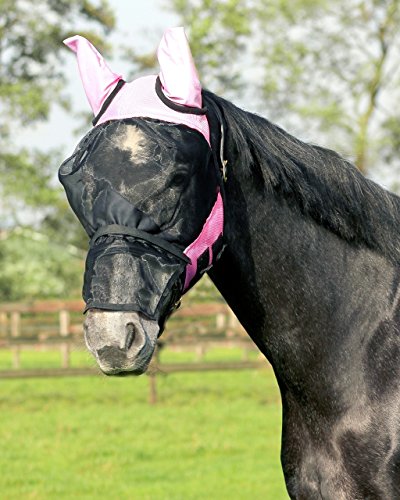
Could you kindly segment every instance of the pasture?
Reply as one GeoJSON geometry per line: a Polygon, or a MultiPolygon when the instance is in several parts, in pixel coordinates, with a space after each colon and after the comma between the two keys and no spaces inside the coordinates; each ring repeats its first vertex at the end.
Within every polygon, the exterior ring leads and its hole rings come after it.
{"type": "MultiPolygon", "coordinates": [[[[174,374],[158,377],[159,402],[154,406],[148,405],[148,381],[145,376],[138,378],[81,377],[14,380],[1,380],[0,403],[0,485],[1,499],[110,498],[142,500],[209,499],[287,499],[279,460],[281,407],[277,386],[271,369],[257,370],[174,374]]],[[[44,365],[47,358],[51,365],[57,361],[48,353],[25,353],[22,360],[24,366],[44,365]]],[[[2,351],[0,359],[1,368],[7,368],[9,353],[2,351]]],[[[77,353],[75,363],[82,365],[87,359],[83,353],[77,353]]],[[[238,353],[231,352],[223,356],[235,357],[238,353]]]]}

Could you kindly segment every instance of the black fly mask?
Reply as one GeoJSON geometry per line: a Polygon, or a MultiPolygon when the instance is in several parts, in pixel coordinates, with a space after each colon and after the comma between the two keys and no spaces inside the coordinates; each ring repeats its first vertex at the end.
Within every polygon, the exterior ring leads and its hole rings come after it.
{"type": "MultiPolygon", "coordinates": [[[[177,125],[149,119],[132,119],[108,121],[92,129],[79,144],[73,155],[62,164],[58,175],[66,191],[69,202],[91,240],[86,263],[83,292],[86,308],[140,312],[150,319],[158,321],[161,329],[166,319],[176,306],[185,288],[186,270],[192,260],[183,252],[196,240],[219,197],[220,176],[208,143],[199,133],[183,125],[177,125]]],[[[209,250],[199,257],[195,274],[190,281],[190,286],[210,267],[209,250]]],[[[214,257],[221,251],[221,238],[217,238],[213,249],[214,257]]]]}
{"type": "Polygon", "coordinates": [[[166,31],[157,51],[161,69],[159,74],[140,78],[128,83],[111,71],[102,57],[92,44],[79,35],[63,42],[76,53],[83,85],[95,116],[94,127],[79,144],[73,155],[62,164],[59,174],[70,204],[91,239],[87,258],[83,292],[86,308],[113,311],[138,312],[163,327],[165,320],[174,309],[183,293],[188,290],[213,263],[222,250],[223,214],[223,183],[221,174],[223,145],[222,120],[219,110],[204,108],[201,87],[183,28],[174,28],[166,31]],[[211,134],[210,119],[217,125],[211,134]]]}

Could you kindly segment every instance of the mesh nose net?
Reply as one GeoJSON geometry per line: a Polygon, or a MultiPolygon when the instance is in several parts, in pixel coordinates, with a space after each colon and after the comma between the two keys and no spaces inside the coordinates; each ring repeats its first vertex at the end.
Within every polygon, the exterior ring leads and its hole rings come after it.
{"type": "Polygon", "coordinates": [[[175,305],[181,295],[181,285],[180,278],[185,267],[185,261],[157,248],[143,240],[122,236],[115,238],[106,238],[100,243],[90,249],[87,257],[83,293],[86,304],[86,309],[95,308],[114,310],[138,311],[144,314],[150,319],[157,320],[164,317],[168,312],[165,308],[175,305]]]}

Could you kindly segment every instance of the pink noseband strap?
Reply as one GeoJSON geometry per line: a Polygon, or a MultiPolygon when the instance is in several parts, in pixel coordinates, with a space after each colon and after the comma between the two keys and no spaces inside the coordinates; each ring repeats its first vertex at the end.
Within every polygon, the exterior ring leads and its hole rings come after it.
{"type": "Polygon", "coordinates": [[[192,280],[196,274],[198,265],[198,260],[203,253],[208,250],[209,254],[209,266],[211,266],[213,262],[213,252],[212,248],[214,244],[223,233],[224,216],[223,205],[223,201],[220,192],[218,192],[217,199],[211,212],[206,221],[200,234],[195,241],[190,244],[184,251],[184,254],[190,258],[191,263],[187,265],[185,278],[184,291],[188,289],[192,280]]]}

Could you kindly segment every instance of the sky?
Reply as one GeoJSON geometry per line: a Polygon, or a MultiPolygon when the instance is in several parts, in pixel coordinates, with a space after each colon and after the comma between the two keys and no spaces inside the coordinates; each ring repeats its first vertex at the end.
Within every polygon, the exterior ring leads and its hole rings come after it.
{"type": "MultiPolygon", "coordinates": [[[[148,0],[144,1],[132,0],[108,0],[117,18],[116,27],[109,40],[114,48],[114,58],[108,63],[114,71],[126,74],[131,70],[129,62],[118,59],[117,47],[122,44],[127,45],[131,44],[137,51],[156,51],[159,42],[165,29],[179,25],[179,18],[162,7],[164,0],[148,0]]],[[[82,124],[82,118],[72,116],[58,107],[54,107],[47,123],[39,124],[24,131],[20,135],[19,140],[20,144],[33,145],[42,150],[57,149],[66,157],[71,154],[84,132],[81,128],[82,124]]],[[[66,71],[68,78],[66,82],[66,91],[72,98],[73,109],[75,113],[86,112],[90,110],[79,76],[75,55],[71,52],[70,57],[67,56],[66,71]]]]}

